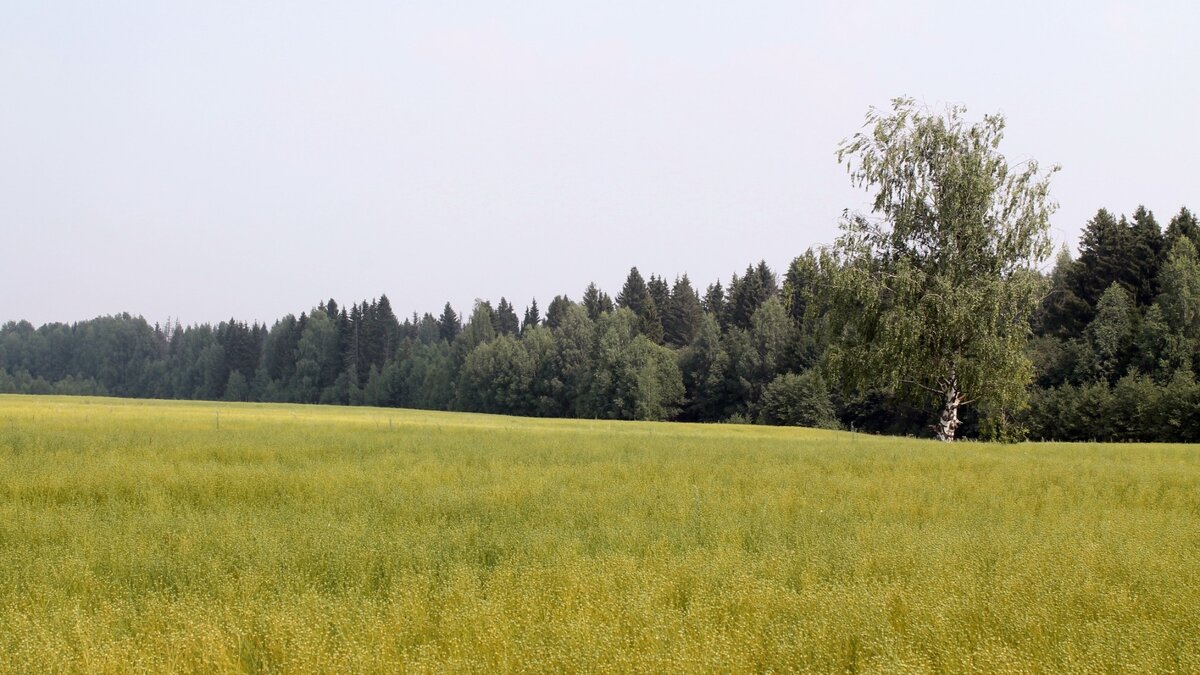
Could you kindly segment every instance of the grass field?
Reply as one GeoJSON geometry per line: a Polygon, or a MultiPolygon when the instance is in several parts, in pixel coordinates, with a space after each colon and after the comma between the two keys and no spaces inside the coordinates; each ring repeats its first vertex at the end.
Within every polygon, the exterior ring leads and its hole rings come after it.
{"type": "Polygon", "coordinates": [[[707,671],[1200,671],[1200,449],[1165,445],[956,445],[797,429],[527,419],[395,410],[0,396],[0,672],[269,672],[430,670],[707,671]]]}

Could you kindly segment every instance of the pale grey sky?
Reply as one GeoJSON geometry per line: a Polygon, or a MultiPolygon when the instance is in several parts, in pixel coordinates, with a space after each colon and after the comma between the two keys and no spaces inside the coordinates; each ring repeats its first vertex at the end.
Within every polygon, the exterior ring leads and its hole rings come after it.
{"type": "Polygon", "coordinates": [[[1074,243],[1081,225],[1101,206],[1127,213],[1144,202],[1164,224],[1183,204],[1200,210],[1200,38],[1200,11],[1193,2],[889,2],[771,3],[643,2],[309,2],[7,0],[0,9],[0,320],[72,321],[120,311],[189,323],[229,318],[270,321],[332,296],[342,304],[387,293],[398,314],[438,310],[447,299],[466,312],[474,298],[507,296],[521,310],[535,295],[543,309],[556,292],[578,297],[590,280],[615,294],[630,266],[672,277],[686,271],[700,288],[763,257],[779,271],[808,246],[833,240],[841,209],[863,202],[834,158],[836,143],[859,128],[867,108],[906,94],[932,105],[962,103],[976,116],[999,110],[1008,116],[1007,155],[1064,167],[1054,181],[1056,238],[1074,243]]]}

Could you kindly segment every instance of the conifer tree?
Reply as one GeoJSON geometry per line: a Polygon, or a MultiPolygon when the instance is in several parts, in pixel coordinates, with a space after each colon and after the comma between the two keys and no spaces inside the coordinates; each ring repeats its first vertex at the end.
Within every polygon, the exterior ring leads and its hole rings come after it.
{"type": "Polygon", "coordinates": [[[438,321],[440,338],[448,343],[452,343],[461,331],[462,326],[459,318],[449,302],[447,302],[438,321]]]}
{"type": "Polygon", "coordinates": [[[1148,306],[1158,294],[1157,281],[1158,273],[1164,256],[1162,231],[1152,213],[1143,206],[1139,205],[1134,214],[1131,226],[1131,250],[1128,256],[1129,261],[1133,268],[1133,277],[1131,281],[1134,287],[1132,292],[1134,300],[1139,307],[1148,306]]]}
{"type": "Polygon", "coordinates": [[[600,304],[600,297],[601,293],[595,283],[591,281],[588,285],[583,294],[582,303],[590,319],[594,321],[599,318],[601,313],[600,304]]]}
{"type": "Polygon", "coordinates": [[[1184,237],[1190,240],[1200,250],[1200,223],[1191,211],[1184,206],[1178,214],[1171,219],[1164,238],[1164,250],[1169,251],[1177,238],[1184,237]]]}
{"type": "Polygon", "coordinates": [[[522,323],[521,329],[522,335],[528,330],[539,325],[541,322],[540,312],[535,298],[531,300],[531,304],[526,309],[522,323]]]}
{"type": "Polygon", "coordinates": [[[686,273],[675,281],[663,316],[664,338],[667,343],[676,346],[684,346],[691,343],[704,318],[704,311],[700,301],[686,273]]]}
{"type": "Polygon", "coordinates": [[[552,329],[557,328],[561,322],[564,315],[570,306],[573,304],[567,296],[563,295],[555,295],[547,309],[545,320],[545,326],[552,329]]]}
{"type": "Polygon", "coordinates": [[[637,268],[633,267],[630,271],[623,287],[615,300],[618,307],[630,309],[636,315],[640,315],[647,303],[652,301],[647,285],[637,268]]]}
{"type": "Polygon", "coordinates": [[[647,290],[649,295],[655,303],[660,315],[667,306],[670,298],[670,287],[664,279],[655,275],[651,275],[647,283],[647,290]]]}
{"type": "Polygon", "coordinates": [[[729,310],[730,324],[739,328],[748,329],[753,315],[765,297],[765,289],[763,285],[763,278],[753,266],[748,266],[743,277],[735,275],[731,279],[729,291],[729,310]]]}
{"type": "Polygon", "coordinates": [[[393,356],[399,342],[400,324],[386,295],[382,294],[375,305],[374,320],[376,327],[374,338],[376,342],[372,362],[381,372],[385,362],[393,356]]]}
{"type": "MultiPolygon", "coordinates": [[[[1116,281],[1132,293],[1136,291],[1137,285],[1136,278],[1139,265],[1131,259],[1134,250],[1132,231],[1124,219],[1119,220],[1103,207],[1086,225],[1081,236],[1078,263],[1075,267],[1073,283],[1075,294],[1093,310],[1101,295],[1116,281]]],[[[1090,313],[1086,320],[1091,321],[1090,313]]]]}
{"type": "Polygon", "coordinates": [[[1076,293],[1073,278],[1077,273],[1077,263],[1072,259],[1065,245],[1060,251],[1049,280],[1049,288],[1033,318],[1033,326],[1036,334],[1065,338],[1080,335],[1093,310],[1076,293]]]}
{"type": "Polygon", "coordinates": [[[520,321],[512,305],[502,296],[496,309],[497,323],[496,327],[498,333],[504,335],[516,335],[520,330],[520,321]]]}
{"type": "Polygon", "coordinates": [[[707,288],[702,304],[706,314],[713,317],[717,322],[719,327],[723,330],[727,325],[727,310],[726,306],[725,293],[720,281],[718,280],[714,284],[710,284],[707,288]]]}

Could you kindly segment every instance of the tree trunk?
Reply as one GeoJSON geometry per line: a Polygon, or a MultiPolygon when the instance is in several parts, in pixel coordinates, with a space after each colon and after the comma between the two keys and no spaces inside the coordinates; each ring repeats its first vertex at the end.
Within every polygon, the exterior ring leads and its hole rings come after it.
{"type": "Polygon", "coordinates": [[[952,370],[950,376],[943,381],[943,388],[944,402],[939,421],[934,428],[937,440],[951,443],[955,438],[956,431],[959,425],[958,410],[963,401],[963,395],[961,391],[955,374],[952,370]]]}

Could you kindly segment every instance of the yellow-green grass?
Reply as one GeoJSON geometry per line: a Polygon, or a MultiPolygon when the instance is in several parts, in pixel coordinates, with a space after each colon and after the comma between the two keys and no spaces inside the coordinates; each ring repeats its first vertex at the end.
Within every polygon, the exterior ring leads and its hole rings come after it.
{"type": "Polygon", "coordinates": [[[957,445],[801,429],[531,419],[379,409],[0,396],[0,671],[148,672],[529,671],[1200,671],[1200,454],[1195,447],[1162,445],[957,445]]]}

